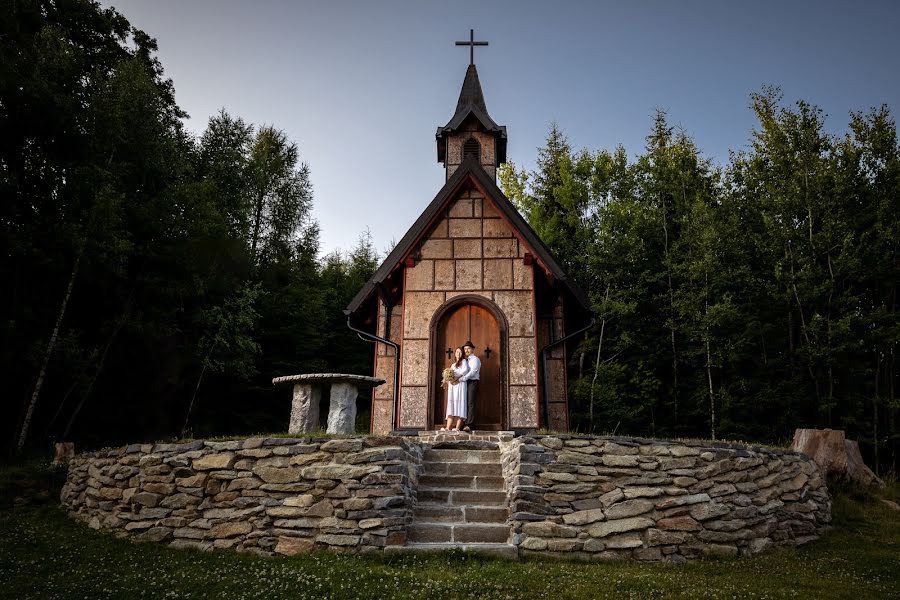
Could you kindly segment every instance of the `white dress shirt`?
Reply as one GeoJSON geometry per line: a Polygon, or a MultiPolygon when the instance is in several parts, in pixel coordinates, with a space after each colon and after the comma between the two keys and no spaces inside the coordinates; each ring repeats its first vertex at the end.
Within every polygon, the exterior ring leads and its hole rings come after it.
{"type": "Polygon", "coordinates": [[[476,381],[480,380],[480,373],[481,361],[474,353],[466,359],[468,366],[468,372],[467,372],[459,378],[459,381],[476,381]]]}

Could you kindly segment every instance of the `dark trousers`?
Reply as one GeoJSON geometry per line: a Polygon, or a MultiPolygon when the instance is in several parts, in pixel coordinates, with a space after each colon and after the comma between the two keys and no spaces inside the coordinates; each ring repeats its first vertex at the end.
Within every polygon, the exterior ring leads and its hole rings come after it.
{"type": "Polygon", "coordinates": [[[467,386],[467,415],[465,423],[470,426],[474,421],[477,402],[479,380],[470,380],[466,382],[467,386]]]}

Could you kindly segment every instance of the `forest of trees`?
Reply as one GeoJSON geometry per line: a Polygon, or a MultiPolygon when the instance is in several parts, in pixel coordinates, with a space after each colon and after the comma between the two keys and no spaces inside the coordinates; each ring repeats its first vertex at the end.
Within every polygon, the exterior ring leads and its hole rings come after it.
{"type": "Polygon", "coordinates": [[[896,348],[900,335],[896,293],[900,275],[900,163],[895,124],[886,106],[852,116],[846,135],[827,135],[822,111],[805,101],[786,106],[778,89],[766,88],[750,98],[757,121],[748,150],[733,154],[726,166],[714,166],[683,131],[669,125],[664,112],[658,112],[643,152],[631,161],[623,150],[591,152],[574,150],[557,126],[552,126],[533,173],[506,164],[500,172],[501,186],[572,275],[590,295],[598,313],[597,325],[570,354],[570,417],[573,429],[668,437],[693,437],[787,443],[796,427],[844,428],[881,472],[896,470],[898,421],[896,348]]]}
{"type": "Polygon", "coordinates": [[[321,256],[317,225],[310,217],[313,199],[308,167],[300,159],[297,146],[276,128],[255,126],[223,112],[212,118],[198,139],[186,133],[172,86],[155,57],[155,42],[116,12],[86,1],[3,2],[0,14],[0,177],[2,347],[0,353],[3,374],[2,433],[9,449],[45,445],[52,439],[75,439],[81,447],[182,436],[283,430],[290,410],[290,392],[272,388],[272,376],[325,369],[365,373],[372,368],[372,348],[347,330],[341,311],[378,265],[378,254],[367,231],[350,253],[321,256]]]}
{"type": "MultiPolygon", "coordinates": [[[[10,453],[59,439],[76,440],[81,448],[132,441],[282,430],[289,414],[289,394],[270,385],[275,375],[323,370],[369,373],[373,348],[348,331],[341,311],[378,265],[379,256],[367,231],[350,253],[322,255],[308,168],[285,133],[220,111],[197,137],[188,133],[172,87],[155,56],[156,43],[119,14],[85,0],[0,3],[0,245],[3,398],[0,430],[10,453]]],[[[846,135],[826,134],[823,112],[807,102],[785,103],[777,89],[764,89],[750,99],[758,120],[750,147],[720,166],[705,158],[692,140],[658,113],[642,153],[574,150],[554,125],[531,173],[506,164],[499,175],[503,189],[590,297],[599,313],[595,328],[569,349],[571,422],[575,429],[600,433],[785,442],[797,426],[845,428],[880,472],[896,468],[898,429],[896,345],[898,341],[897,284],[900,277],[900,162],[895,124],[886,107],[851,115],[846,135]]]]}

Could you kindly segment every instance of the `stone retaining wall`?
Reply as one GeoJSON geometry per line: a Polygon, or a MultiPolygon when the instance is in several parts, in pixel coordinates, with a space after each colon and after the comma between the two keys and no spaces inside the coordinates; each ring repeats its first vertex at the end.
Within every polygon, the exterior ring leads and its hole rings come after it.
{"type": "MultiPolygon", "coordinates": [[[[253,438],[241,441],[135,445],[79,455],[72,459],[60,499],[71,515],[91,525],[139,539],[201,549],[226,548],[263,554],[292,554],[319,549],[360,552],[404,545],[413,513],[426,442],[396,437],[359,438],[253,438]]],[[[798,453],[703,442],[672,442],[570,435],[498,438],[510,512],[511,539],[521,556],[540,554],[592,560],[631,558],[641,560],[678,562],[705,555],[729,556],[757,554],[773,546],[795,546],[818,538],[831,520],[831,505],[825,483],[814,462],[798,453]]]]}
{"type": "Polygon", "coordinates": [[[240,441],[140,445],[79,455],[72,459],[60,499],[70,514],[95,528],[116,530],[143,540],[203,549],[230,548],[245,552],[293,554],[324,547],[356,552],[404,543],[422,462],[422,447],[403,438],[373,437],[341,439],[254,438],[240,441]]]}
{"type": "Polygon", "coordinates": [[[825,482],[812,459],[798,453],[711,443],[683,443],[572,435],[520,437],[500,444],[510,506],[514,543],[519,545],[521,555],[550,553],[574,558],[603,559],[633,558],[640,560],[680,562],[703,555],[729,556],[755,554],[774,546],[795,546],[815,539],[823,533],[831,519],[831,505],[825,482]]]}

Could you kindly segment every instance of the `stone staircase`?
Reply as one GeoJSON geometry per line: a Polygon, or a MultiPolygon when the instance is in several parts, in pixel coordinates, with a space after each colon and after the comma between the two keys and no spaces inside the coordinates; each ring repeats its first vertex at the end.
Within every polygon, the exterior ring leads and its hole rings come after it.
{"type": "Polygon", "coordinates": [[[424,471],[419,480],[416,508],[408,532],[407,551],[439,551],[453,548],[483,552],[515,559],[517,555],[517,548],[509,543],[510,529],[507,523],[508,511],[504,481],[502,477],[499,451],[495,442],[460,440],[439,443],[424,452],[424,471]]]}

